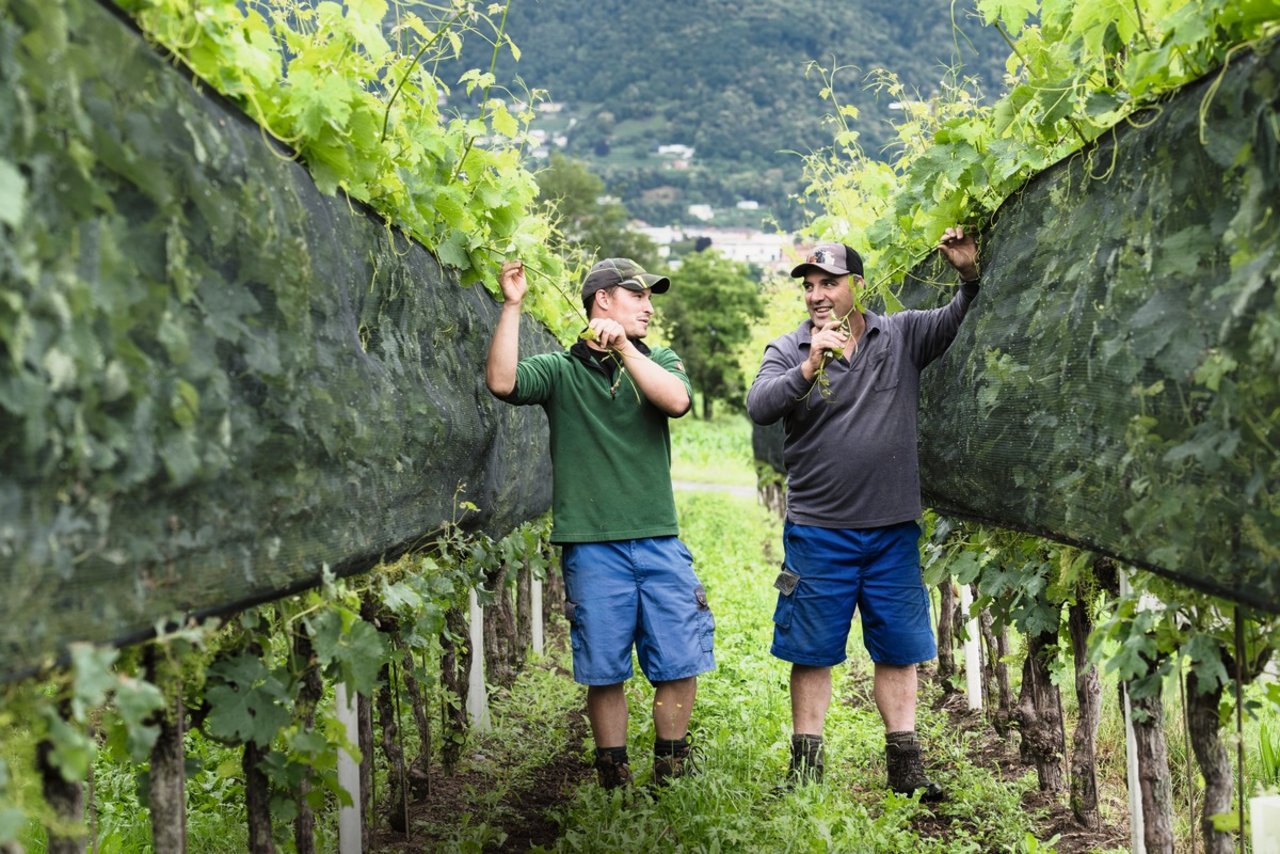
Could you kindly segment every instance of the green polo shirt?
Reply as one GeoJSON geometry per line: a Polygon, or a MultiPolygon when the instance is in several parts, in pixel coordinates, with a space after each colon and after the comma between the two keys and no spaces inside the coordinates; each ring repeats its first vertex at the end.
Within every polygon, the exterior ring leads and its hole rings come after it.
{"type": "MultiPolygon", "coordinates": [[[[518,362],[515,389],[505,400],[514,404],[541,404],[548,415],[553,473],[553,528],[551,538],[554,543],[597,542],[677,535],[678,528],[670,475],[671,452],[668,416],[645,398],[624,369],[615,390],[605,370],[591,360],[584,345],[578,344],[571,351],[531,356],[518,362]]],[[[672,350],[633,342],[645,355],[678,378],[693,393],[679,356],[672,350]]]]}

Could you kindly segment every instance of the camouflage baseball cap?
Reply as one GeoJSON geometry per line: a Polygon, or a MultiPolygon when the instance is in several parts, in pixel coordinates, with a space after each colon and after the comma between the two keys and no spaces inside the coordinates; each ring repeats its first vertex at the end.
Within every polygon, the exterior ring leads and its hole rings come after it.
{"type": "Polygon", "coordinates": [[[664,293],[671,287],[669,278],[648,273],[632,260],[625,258],[609,258],[600,261],[593,266],[584,280],[582,287],[582,297],[584,302],[599,290],[618,285],[634,291],[649,289],[656,294],[664,293]]]}

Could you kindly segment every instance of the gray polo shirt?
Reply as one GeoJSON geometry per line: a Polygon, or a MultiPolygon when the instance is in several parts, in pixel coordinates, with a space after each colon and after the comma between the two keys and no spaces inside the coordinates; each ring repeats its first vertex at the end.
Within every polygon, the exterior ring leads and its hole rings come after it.
{"type": "Polygon", "coordinates": [[[867,326],[856,352],[832,361],[827,367],[831,396],[826,398],[803,377],[800,366],[809,356],[811,321],[805,320],[796,330],[772,341],[766,348],[762,364],[748,394],[747,407],[753,422],[766,425],[782,419],[785,427],[784,459],[787,475],[788,518],[795,523],[830,528],[872,528],[917,519],[922,515],[917,450],[917,420],[920,371],[947,350],[979,289],[976,283],[962,284],[948,306],[931,310],[909,310],[886,316],[865,312],[867,326]]]}

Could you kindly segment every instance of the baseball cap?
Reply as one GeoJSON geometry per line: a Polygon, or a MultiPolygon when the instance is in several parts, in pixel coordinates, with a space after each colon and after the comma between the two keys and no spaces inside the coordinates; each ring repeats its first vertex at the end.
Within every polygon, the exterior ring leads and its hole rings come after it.
{"type": "Polygon", "coordinates": [[[846,275],[851,273],[859,276],[863,276],[863,263],[859,254],[849,246],[839,243],[818,243],[809,253],[804,262],[796,266],[791,272],[791,277],[804,277],[806,268],[815,267],[825,272],[837,275],[846,275]]]}
{"type": "Polygon", "coordinates": [[[582,299],[586,300],[600,290],[618,285],[634,291],[649,289],[656,294],[664,293],[671,287],[669,278],[648,273],[632,260],[625,258],[608,258],[598,262],[590,269],[582,285],[582,299]]]}

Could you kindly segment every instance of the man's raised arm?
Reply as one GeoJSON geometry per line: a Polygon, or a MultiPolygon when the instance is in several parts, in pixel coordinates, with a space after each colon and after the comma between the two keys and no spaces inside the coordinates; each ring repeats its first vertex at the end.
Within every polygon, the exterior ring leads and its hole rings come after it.
{"type": "Polygon", "coordinates": [[[522,263],[518,261],[507,261],[500,271],[500,283],[504,298],[499,320],[494,332],[486,363],[486,384],[491,393],[500,398],[506,398],[516,389],[516,368],[519,356],[519,323],[522,301],[527,289],[527,281],[522,263]]]}

